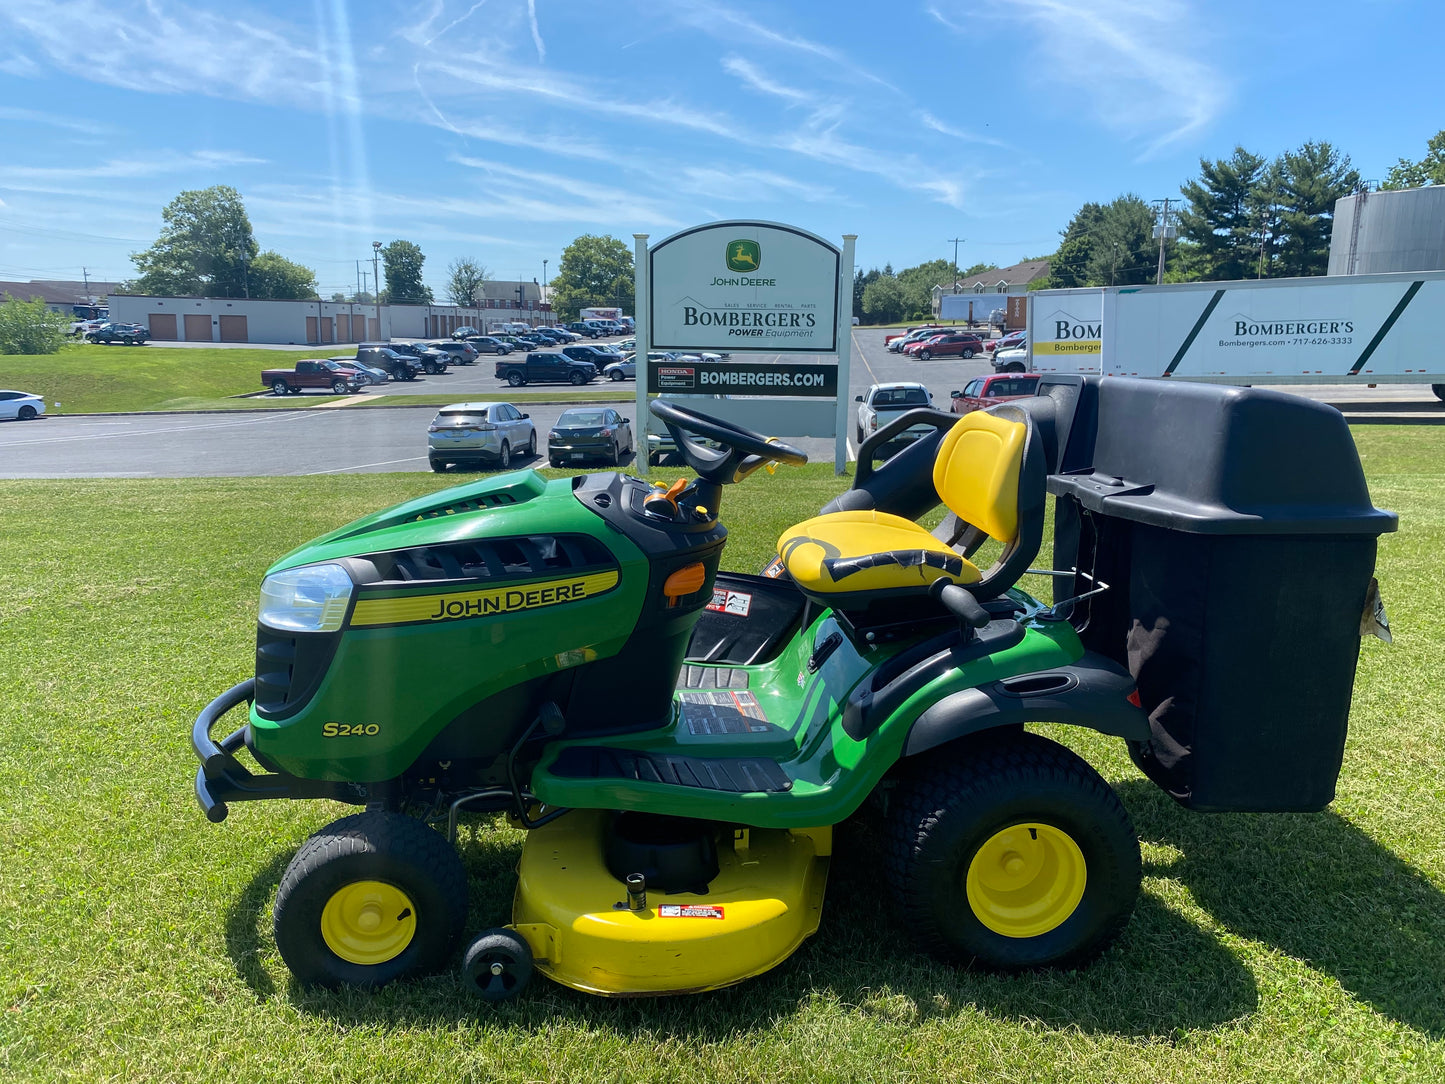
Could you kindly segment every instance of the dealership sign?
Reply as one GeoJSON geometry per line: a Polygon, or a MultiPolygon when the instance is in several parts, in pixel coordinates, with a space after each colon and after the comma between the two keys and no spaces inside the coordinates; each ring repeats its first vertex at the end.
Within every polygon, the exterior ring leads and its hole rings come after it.
{"type": "Polygon", "coordinates": [[[726,395],[769,396],[836,397],[838,368],[836,364],[709,362],[708,361],[649,361],[647,386],[660,392],[668,391],[726,395]]]}
{"type": "MultiPolygon", "coordinates": [[[[756,222],[722,222],[693,228],[670,236],[649,249],[648,346],[656,350],[712,350],[733,352],[833,354],[838,351],[840,250],[816,235],[783,224],[756,222]]],[[[773,394],[819,394],[808,389],[773,394]]]]}

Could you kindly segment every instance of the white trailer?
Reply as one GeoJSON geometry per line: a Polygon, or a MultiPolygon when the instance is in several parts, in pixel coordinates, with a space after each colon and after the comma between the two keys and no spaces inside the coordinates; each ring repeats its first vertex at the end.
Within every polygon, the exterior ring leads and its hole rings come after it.
{"type": "Polygon", "coordinates": [[[600,320],[619,321],[623,314],[621,307],[593,307],[581,309],[578,317],[579,321],[600,320]]]}
{"type": "Polygon", "coordinates": [[[1445,400],[1445,347],[1439,324],[1445,309],[1445,271],[1039,291],[1029,295],[1029,369],[1042,373],[1072,373],[1171,378],[1223,384],[1427,384],[1445,400]]]}

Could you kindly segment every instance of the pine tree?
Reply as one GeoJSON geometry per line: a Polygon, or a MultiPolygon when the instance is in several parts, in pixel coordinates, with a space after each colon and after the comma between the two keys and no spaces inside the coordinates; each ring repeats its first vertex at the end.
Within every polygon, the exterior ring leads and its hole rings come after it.
{"type": "Polygon", "coordinates": [[[1179,215],[1180,241],[1191,247],[1192,270],[1199,279],[1224,280],[1251,277],[1256,269],[1260,219],[1257,190],[1268,167],[1264,158],[1237,145],[1230,158],[1211,161],[1200,158],[1201,176],[1180,186],[1186,203],[1179,215]]]}
{"type": "Polygon", "coordinates": [[[1349,157],[1339,152],[1328,142],[1307,142],[1295,151],[1285,153],[1281,159],[1280,178],[1281,204],[1280,225],[1283,236],[1279,248],[1279,273],[1286,276],[1323,275],[1327,272],[1330,236],[1335,202],[1358,187],[1360,174],[1351,167],[1349,157]]]}

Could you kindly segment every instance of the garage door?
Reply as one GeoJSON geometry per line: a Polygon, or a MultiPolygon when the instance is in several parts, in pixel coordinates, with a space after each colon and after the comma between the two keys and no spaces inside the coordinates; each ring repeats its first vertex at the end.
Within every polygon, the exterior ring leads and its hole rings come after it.
{"type": "Polygon", "coordinates": [[[241,315],[220,315],[219,320],[219,326],[220,342],[248,342],[247,316],[241,315]]]}
{"type": "Polygon", "coordinates": [[[333,319],[330,317],[323,317],[320,322],[321,342],[327,344],[335,342],[333,327],[333,319]]]}
{"type": "Polygon", "coordinates": [[[175,341],[177,337],[177,328],[176,313],[152,313],[147,316],[147,324],[151,339],[163,341],[175,341]]]}
{"type": "Polygon", "coordinates": [[[213,341],[211,317],[207,314],[184,314],[184,332],[186,341],[213,341]]]}

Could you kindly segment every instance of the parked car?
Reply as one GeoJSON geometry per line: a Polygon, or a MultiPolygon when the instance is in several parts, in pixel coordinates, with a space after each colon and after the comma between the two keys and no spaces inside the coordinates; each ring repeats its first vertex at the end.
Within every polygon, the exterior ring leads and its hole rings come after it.
{"type": "Polygon", "coordinates": [[[484,463],[494,463],[503,469],[510,468],[514,453],[531,457],[536,451],[536,430],[528,415],[507,402],[466,402],[443,406],[428,427],[428,454],[431,470],[442,473],[450,463],[460,466],[471,464],[478,468],[484,463]]]}
{"type": "Polygon", "coordinates": [[[363,343],[358,346],[355,360],[365,365],[381,368],[390,373],[394,380],[415,380],[423,370],[422,359],[398,352],[388,344],[371,344],[363,343]]]}
{"type": "Polygon", "coordinates": [[[504,380],[513,387],[518,387],[531,383],[570,383],[578,386],[588,383],[597,376],[598,368],[590,361],[574,359],[561,352],[547,351],[535,351],[527,354],[525,358],[497,361],[495,374],[498,380],[504,380]]]}
{"type": "Polygon", "coordinates": [[[613,348],[625,354],[632,353],[637,350],[636,337],[630,337],[616,343],[612,344],[613,348]]]}
{"type": "Polygon", "coordinates": [[[480,330],[467,324],[454,330],[451,334],[452,339],[457,340],[462,340],[482,334],[480,330]]]}
{"type": "MultiPolygon", "coordinates": [[[[915,382],[891,382],[872,385],[866,394],[854,398],[857,404],[855,431],[859,445],[901,414],[911,410],[930,407],[933,403],[932,395],[923,384],[915,382]]],[[[931,427],[923,426],[908,429],[896,438],[900,442],[915,440],[931,431],[931,427]]]]}
{"type": "Polygon", "coordinates": [[[381,385],[387,383],[391,378],[390,373],[378,367],[366,365],[351,358],[342,356],[326,359],[343,369],[349,369],[359,373],[370,385],[381,385]]]}
{"type": "Polygon", "coordinates": [[[1027,339],[1027,331],[1019,330],[1007,334],[995,339],[991,339],[985,342],[985,352],[991,354],[1000,349],[1010,349],[1026,345],[1027,339]]]}
{"type": "Polygon", "coordinates": [[[429,375],[435,375],[446,372],[449,365],[453,359],[451,354],[431,344],[423,342],[391,343],[386,345],[399,354],[414,358],[421,363],[422,369],[429,375]]]}
{"type": "Polygon", "coordinates": [[[602,337],[602,332],[600,328],[589,322],[578,321],[565,325],[566,329],[585,338],[593,339],[602,337]]]}
{"type": "Polygon", "coordinates": [[[560,352],[573,359],[592,363],[600,371],[607,365],[624,360],[623,354],[609,347],[604,347],[580,344],[563,347],[560,352]]]}
{"type": "MultiPolygon", "coordinates": [[[[602,370],[602,375],[611,381],[618,382],[628,379],[635,379],[636,375],[635,355],[629,355],[621,360],[612,362],[604,366],[602,370]]],[[[650,354],[650,357],[656,358],[658,356],[650,354]]]]}
{"type": "Polygon", "coordinates": [[[990,360],[992,365],[996,372],[1007,373],[1024,373],[1028,367],[1028,350],[1025,346],[1006,349],[996,350],[990,360]]]}
{"type": "Polygon", "coordinates": [[[990,375],[979,377],[968,383],[963,390],[951,392],[951,411],[956,415],[987,408],[1009,400],[1036,395],[1040,378],[1038,374],[1008,374],[990,375]]]}
{"type": "Polygon", "coordinates": [[[304,389],[321,389],[336,394],[347,394],[362,390],[370,381],[363,374],[351,369],[343,369],[338,362],[327,359],[309,359],[297,361],[293,369],[268,369],[261,372],[261,385],[270,388],[274,395],[300,394],[304,389]]]}
{"type": "Polygon", "coordinates": [[[468,338],[466,342],[474,348],[479,354],[486,353],[504,355],[511,352],[513,348],[510,344],[495,336],[476,335],[468,338]]]}
{"type": "Polygon", "coordinates": [[[907,328],[904,332],[889,335],[885,337],[885,347],[892,352],[900,352],[906,341],[912,341],[911,337],[915,337],[919,332],[931,331],[935,332],[945,330],[939,325],[930,323],[907,328]]]}
{"type": "Polygon", "coordinates": [[[571,333],[548,327],[538,327],[533,333],[555,344],[569,344],[575,340],[571,333]]]}
{"type": "Polygon", "coordinates": [[[564,463],[600,457],[612,465],[619,465],[624,455],[636,450],[630,420],[621,416],[615,409],[603,407],[578,407],[563,411],[548,437],[548,456],[550,465],[556,467],[564,463]]]}
{"type": "Polygon", "coordinates": [[[96,343],[121,343],[127,345],[142,345],[149,339],[148,327],[135,323],[106,323],[86,334],[86,340],[96,343]]]}
{"type": "Polygon", "coordinates": [[[481,351],[469,341],[439,341],[431,344],[431,348],[443,354],[453,363],[459,365],[474,365],[480,356],[481,351]]]}
{"type": "Polygon", "coordinates": [[[105,325],[106,321],[97,319],[78,319],[69,325],[68,333],[70,337],[78,339],[87,337],[89,333],[98,330],[105,325]]]}
{"type": "Polygon", "coordinates": [[[983,352],[984,341],[979,335],[965,332],[947,332],[912,344],[904,348],[905,355],[913,356],[925,361],[936,356],[959,356],[968,359],[983,352]]]}
{"type": "Polygon", "coordinates": [[[26,421],[34,419],[45,414],[45,405],[42,397],[34,394],[11,390],[0,390],[0,419],[26,421]]]}

